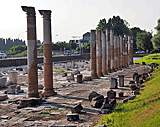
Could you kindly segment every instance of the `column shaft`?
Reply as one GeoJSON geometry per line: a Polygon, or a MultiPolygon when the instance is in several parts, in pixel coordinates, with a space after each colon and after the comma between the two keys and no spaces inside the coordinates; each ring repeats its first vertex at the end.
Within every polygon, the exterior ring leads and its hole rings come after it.
{"type": "Polygon", "coordinates": [[[119,71],[120,68],[120,39],[118,35],[117,38],[117,59],[118,57],[117,62],[117,67],[119,71]]]}
{"type": "Polygon", "coordinates": [[[106,69],[107,73],[109,73],[111,69],[111,53],[110,40],[109,31],[110,30],[106,29],[106,69]]]}
{"type": "Polygon", "coordinates": [[[133,36],[131,39],[131,65],[133,62],[133,36]]]}
{"type": "Polygon", "coordinates": [[[128,36],[128,65],[132,64],[131,63],[131,36],[128,36]]]}
{"type": "Polygon", "coordinates": [[[34,7],[32,7],[22,6],[22,10],[26,12],[27,14],[27,61],[28,67],[27,65],[28,71],[28,88],[27,97],[39,97],[38,90],[38,82],[37,65],[37,46],[36,29],[36,20],[35,11],[34,7]]]}
{"type": "Polygon", "coordinates": [[[96,58],[97,72],[97,76],[100,77],[102,76],[102,46],[101,35],[101,31],[97,31],[96,40],[96,58]]]}
{"type": "Polygon", "coordinates": [[[113,32],[114,31],[110,30],[110,38],[111,52],[111,72],[115,71],[114,70],[114,39],[113,32]]]}
{"type": "Polygon", "coordinates": [[[123,39],[121,35],[120,36],[120,69],[122,69],[123,63],[123,39]]]}
{"type": "Polygon", "coordinates": [[[102,36],[102,74],[105,75],[107,74],[106,67],[106,33],[105,32],[101,32],[102,36]]]}
{"type": "Polygon", "coordinates": [[[90,52],[91,66],[91,78],[93,79],[97,78],[96,67],[96,30],[91,30],[90,39],[91,39],[90,48],[90,52]]]}
{"type": "Polygon", "coordinates": [[[117,69],[117,37],[118,36],[114,35],[114,64],[115,72],[117,69]]]}
{"type": "Polygon", "coordinates": [[[53,82],[53,76],[52,59],[52,47],[51,30],[51,11],[49,10],[39,10],[40,13],[43,17],[43,46],[44,62],[44,87],[43,91],[41,95],[44,96],[48,96],[55,95],[56,93],[55,91],[54,93],[53,82]]]}
{"type": "Polygon", "coordinates": [[[123,67],[125,67],[125,38],[123,38],[123,67]]]}

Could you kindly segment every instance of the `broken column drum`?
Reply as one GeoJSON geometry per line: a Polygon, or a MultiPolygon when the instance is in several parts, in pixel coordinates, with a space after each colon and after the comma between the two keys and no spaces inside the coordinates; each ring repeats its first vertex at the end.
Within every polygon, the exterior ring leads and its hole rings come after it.
{"type": "Polygon", "coordinates": [[[111,85],[110,89],[116,89],[117,87],[117,79],[115,78],[111,78],[111,85]]]}
{"type": "Polygon", "coordinates": [[[106,33],[105,32],[101,32],[102,36],[102,71],[103,75],[106,75],[107,74],[106,67],[106,33]]]}
{"type": "Polygon", "coordinates": [[[38,90],[38,80],[37,63],[37,45],[36,28],[36,23],[35,8],[33,7],[22,6],[22,9],[25,13],[26,11],[27,17],[27,46],[28,44],[27,49],[27,61],[28,67],[27,65],[28,71],[28,88],[27,97],[39,97],[38,90]]]}
{"type": "Polygon", "coordinates": [[[106,29],[106,72],[109,73],[111,68],[110,66],[111,62],[110,63],[111,59],[111,55],[110,42],[109,35],[109,31],[110,30],[106,29]]]}
{"type": "Polygon", "coordinates": [[[82,79],[83,75],[82,74],[78,74],[77,77],[77,83],[82,83],[83,82],[82,79]]]}
{"type": "Polygon", "coordinates": [[[120,87],[124,87],[124,75],[118,75],[119,79],[119,85],[120,87]]]}
{"type": "Polygon", "coordinates": [[[98,78],[99,77],[103,76],[102,73],[102,46],[101,35],[101,31],[97,31],[96,40],[96,54],[97,52],[96,57],[97,73],[98,78]]]}
{"type": "Polygon", "coordinates": [[[115,71],[114,70],[114,38],[113,33],[114,35],[112,28],[110,31],[110,39],[111,53],[111,72],[115,71]]]}
{"type": "Polygon", "coordinates": [[[17,72],[15,71],[10,71],[9,74],[9,81],[12,81],[13,83],[17,83],[17,72]]]}
{"type": "Polygon", "coordinates": [[[49,96],[54,95],[57,93],[54,91],[53,84],[53,77],[52,60],[52,48],[51,31],[51,11],[49,10],[39,10],[40,13],[43,17],[43,46],[44,62],[44,87],[43,91],[41,95],[44,96],[49,96]]]}
{"type": "Polygon", "coordinates": [[[96,30],[91,30],[90,38],[91,38],[90,48],[90,52],[91,66],[91,78],[93,79],[97,78],[96,65],[96,30]]]}

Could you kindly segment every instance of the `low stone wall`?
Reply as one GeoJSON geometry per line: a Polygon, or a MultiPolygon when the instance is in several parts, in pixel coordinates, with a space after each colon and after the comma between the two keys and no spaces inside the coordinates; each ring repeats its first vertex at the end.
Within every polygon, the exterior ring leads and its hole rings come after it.
{"type": "MultiPolygon", "coordinates": [[[[27,65],[27,58],[16,58],[18,59],[12,58],[14,59],[0,59],[0,69],[1,67],[5,67],[16,66],[27,65]]],[[[65,61],[69,60],[84,59],[90,59],[90,55],[88,54],[84,54],[86,55],[75,55],[71,56],[73,55],[69,56],[53,56],[52,58],[52,62],[65,61]]],[[[43,57],[39,57],[41,58],[37,58],[38,62],[39,63],[43,63],[43,57]]]]}

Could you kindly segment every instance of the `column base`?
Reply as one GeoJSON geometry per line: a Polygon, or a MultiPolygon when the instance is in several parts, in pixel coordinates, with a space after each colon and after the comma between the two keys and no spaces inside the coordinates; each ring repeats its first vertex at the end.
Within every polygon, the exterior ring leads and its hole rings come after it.
{"type": "Polygon", "coordinates": [[[42,97],[47,97],[52,96],[57,94],[57,92],[55,92],[53,88],[51,89],[46,89],[44,88],[43,92],[39,95],[42,97]]]}
{"type": "Polygon", "coordinates": [[[97,79],[98,78],[97,75],[91,75],[91,79],[97,79]]]}
{"type": "Polygon", "coordinates": [[[39,98],[39,94],[38,93],[36,94],[31,94],[27,93],[27,96],[25,97],[30,98],[34,97],[39,98]]]}

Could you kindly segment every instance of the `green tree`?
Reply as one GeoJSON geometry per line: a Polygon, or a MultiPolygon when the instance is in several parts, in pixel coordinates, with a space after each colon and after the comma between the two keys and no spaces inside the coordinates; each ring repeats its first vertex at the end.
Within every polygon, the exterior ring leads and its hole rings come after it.
{"type": "Polygon", "coordinates": [[[17,46],[14,46],[9,49],[9,53],[11,54],[15,54],[20,53],[26,50],[26,46],[19,45],[15,45],[17,46]]]}
{"type": "Polygon", "coordinates": [[[117,35],[124,35],[125,34],[130,35],[131,33],[128,27],[130,26],[128,22],[125,20],[120,18],[120,16],[113,16],[113,18],[109,18],[108,23],[106,23],[106,19],[105,18],[101,20],[100,21],[98,24],[96,29],[99,30],[103,30],[107,28],[109,29],[113,29],[116,36],[117,35]]]}
{"type": "Polygon", "coordinates": [[[135,50],[137,46],[136,43],[136,39],[137,33],[140,33],[145,32],[138,27],[132,27],[134,28],[130,28],[131,34],[133,37],[133,47],[135,50]]]}
{"type": "Polygon", "coordinates": [[[141,33],[137,33],[137,37],[136,38],[137,42],[136,43],[138,48],[139,48],[143,50],[147,50],[148,48],[148,50],[153,49],[153,46],[151,41],[152,35],[150,32],[143,32],[141,33]]]}
{"type": "Polygon", "coordinates": [[[154,28],[157,30],[157,34],[155,34],[151,40],[154,48],[156,50],[160,50],[160,18],[158,21],[158,25],[154,28]]]}

